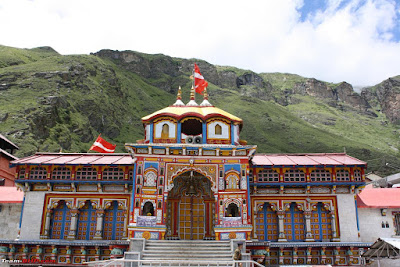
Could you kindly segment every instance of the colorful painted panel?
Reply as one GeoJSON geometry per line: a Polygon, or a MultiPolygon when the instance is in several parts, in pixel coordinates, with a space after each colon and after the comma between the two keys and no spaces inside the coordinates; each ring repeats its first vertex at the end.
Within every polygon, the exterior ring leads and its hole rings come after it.
{"type": "Polygon", "coordinates": [[[284,220],[284,224],[285,234],[288,241],[304,241],[305,239],[305,221],[304,217],[303,212],[298,209],[296,203],[293,202],[290,206],[290,210],[286,212],[284,220]]]}
{"type": "Polygon", "coordinates": [[[81,240],[86,240],[93,239],[96,229],[96,211],[92,206],[90,201],[87,201],[84,207],[79,210],[78,225],[76,239],[81,240]]]}
{"type": "Polygon", "coordinates": [[[278,239],[278,218],[276,212],[273,211],[270,206],[269,203],[265,203],[262,210],[257,214],[256,221],[256,230],[257,236],[260,241],[277,241],[278,239]]]}
{"type": "Polygon", "coordinates": [[[124,210],[118,210],[118,205],[117,201],[114,201],[111,208],[106,210],[105,209],[104,220],[103,235],[103,239],[110,240],[121,240],[124,236],[124,218],[125,220],[124,210]]]}
{"type": "Polygon", "coordinates": [[[61,201],[57,207],[53,211],[51,223],[50,238],[51,239],[66,239],[68,235],[68,230],[69,232],[71,218],[70,209],[66,206],[64,201],[61,201]]]}
{"type": "Polygon", "coordinates": [[[311,230],[314,237],[315,241],[328,241],[332,238],[331,221],[330,216],[327,210],[324,208],[322,203],[321,202],[316,205],[316,210],[313,210],[311,217],[311,230]]]}

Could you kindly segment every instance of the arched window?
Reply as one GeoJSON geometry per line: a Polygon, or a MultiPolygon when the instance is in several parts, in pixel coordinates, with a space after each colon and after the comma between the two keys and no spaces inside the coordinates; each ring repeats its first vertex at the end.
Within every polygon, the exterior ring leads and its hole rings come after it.
{"type": "Polygon", "coordinates": [[[336,175],[337,182],[338,181],[350,181],[350,175],[348,171],[343,169],[339,170],[337,170],[336,175]]]}
{"type": "Polygon", "coordinates": [[[124,171],[121,169],[117,167],[109,167],[103,171],[103,180],[123,180],[124,178],[124,171]]]}
{"type": "Polygon", "coordinates": [[[129,172],[128,176],[128,180],[133,181],[134,174],[134,170],[132,168],[129,172]]]}
{"type": "Polygon", "coordinates": [[[58,205],[55,209],[53,209],[50,228],[50,239],[66,239],[68,235],[68,233],[70,226],[71,217],[70,210],[65,203],[65,201],[60,201],[58,205]]]}
{"type": "Polygon", "coordinates": [[[222,127],[218,124],[216,124],[215,127],[215,135],[222,135],[222,127]]]}
{"type": "Polygon", "coordinates": [[[113,201],[112,206],[111,204],[110,208],[106,209],[104,215],[103,239],[110,240],[121,240],[124,236],[124,226],[125,214],[124,210],[118,209],[118,203],[117,201],[113,201]]]}
{"type": "Polygon", "coordinates": [[[157,176],[156,172],[151,170],[152,171],[147,171],[145,172],[144,181],[144,186],[150,187],[154,187],[157,186],[157,176]]]}
{"type": "Polygon", "coordinates": [[[228,175],[226,179],[226,189],[239,189],[239,179],[238,175],[232,173],[228,175]]]}
{"type": "Polygon", "coordinates": [[[41,167],[34,167],[30,172],[30,179],[33,179],[42,180],[47,178],[47,170],[45,168],[41,167]]]}
{"type": "Polygon", "coordinates": [[[362,181],[362,177],[361,172],[360,170],[354,170],[354,181],[362,181]]]}
{"type": "Polygon", "coordinates": [[[259,211],[256,218],[255,218],[257,238],[261,241],[272,241],[274,242],[278,240],[279,229],[278,228],[279,221],[276,212],[272,210],[270,203],[264,203],[263,208],[263,209],[259,211]]]}
{"type": "Polygon", "coordinates": [[[259,172],[258,173],[258,182],[279,182],[279,173],[274,170],[270,169],[266,169],[268,170],[263,170],[259,172]]]}
{"type": "Polygon", "coordinates": [[[315,207],[312,212],[311,221],[311,231],[314,237],[315,241],[328,241],[332,238],[331,221],[330,216],[328,211],[324,208],[323,203],[319,202],[315,207]]]}
{"type": "Polygon", "coordinates": [[[96,180],[97,178],[97,170],[94,168],[88,167],[84,167],[80,169],[76,172],[76,179],[79,180],[96,180]]]}
{"type": "Polygon", "coordinates": [[[305,239],[305,221],[303,212],[299,210],[296,203],[292,202],[290,206],[290,210],[285,213],[284,224],[284,228],[287,240],[290,241],[304,241],[305,239]]]}
{"type": "Polygon", "coordinates": [[[168,139],[169,137],[169,125],[166,123],[162,125],[162,129],[161,136],[162,139],[168,139]]]}
{"type": "Polygon", "coordinates": [[[54,169],[52,173],[52,179],[63,180],[67,180],[71,179],[71,172],[69,168],[65,167],[58,167],[54,169]]]}
{"type": "Polygon", "coordinates": [[[226,209],[226,217],[239,217],[241,216],[239,211],[239,207],[234,203],[230,203],[226,209]]]}
{"type": "Polygon", "coordinates": [[[96,221],[97,223],[96,211],[92,206],[90,201],[86,201],[85,206],[80,209],[79,212],[77,226],[77,230],[76,239],[81,240],[92,240],[96,230],[96,221]]]}
{"type": "Polygon", "coordinates": [[[148,201],[144,204],[143,208],[142,213],[143,216],[154,216],[154,208],[153,204],[149,201],[148,201]]]}
{"type": "Polygon", "coordinates": [[[301,170],[289,170],[285,172],[284,176],[285,182],[304,182],[305,180],[305,173],[301,170]]]}
{"type": "Polygon", "coordinates": [[[331,174],[328,170],[320,169],[315,169],[317,170],[313,170],[310,175],[311,181],[316,182],[322,182],[331,181],[331,174]]]}

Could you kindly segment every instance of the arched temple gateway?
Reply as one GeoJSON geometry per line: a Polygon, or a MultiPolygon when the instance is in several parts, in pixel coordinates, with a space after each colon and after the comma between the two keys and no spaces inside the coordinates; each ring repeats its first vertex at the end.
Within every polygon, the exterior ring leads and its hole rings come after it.
{"type": "Polygon", "coordinates": [[[11,162],[17,167],[16,182],[25,192],[19,240],[0,244],[0,257],[19,259],[36,257],[53,260],[60,264],[80,264],[84,261],[121,257],[123,252],[128,249],[128,239],[140,238],[158,240],[221,240],[240,239],[248,241],[247,248],[254,259],[265,258],[264,264],[317,264],[360,265],[360,251],[369,245],[359,242],[355,195],[357,188],[364,185],[366,163],[345,154],[256,154],[256,145],[248,145],[239,136],[244,122],[239,118],[210,104],[206,90],[201,104],[196,103],[192,89],[189,103],[183,104],[179,90],[176,102],[172,105],[142,118],[144,129],[144,139],[124,145],[130,154],[64,153],[40,153],[11,162]]]}

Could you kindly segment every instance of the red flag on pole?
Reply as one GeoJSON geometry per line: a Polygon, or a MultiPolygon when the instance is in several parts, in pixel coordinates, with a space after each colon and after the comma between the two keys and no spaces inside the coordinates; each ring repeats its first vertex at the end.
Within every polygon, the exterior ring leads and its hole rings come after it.
{"type": "Polygon", "coordinates": [[[101,134],[100,134],[89,150],[96,151],[102,153],[114,153],[116,146],[104,140],[101,136],[101,134]]]}
{"type": "Polygon", "coordinates": [[[208,85],[208,83],[204,78],[201,73],[199,68],[195,62],[194,67],[194,83],[195,91],[200,94],[202,94],[202,93],[208,85]]]}

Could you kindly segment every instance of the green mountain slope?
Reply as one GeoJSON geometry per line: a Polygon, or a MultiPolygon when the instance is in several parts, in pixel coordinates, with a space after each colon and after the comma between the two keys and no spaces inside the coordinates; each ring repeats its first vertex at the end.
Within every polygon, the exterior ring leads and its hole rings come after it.
{"type": "MultiPolygon", "coordinates": [[[[353,94],[351,84],[330,84],[292,74],[272,73],[257,73],[232,67],[214,66],[201,60],[172,58],[164,55],[150,55],[129,51],[122,52],[105,50],[89,55],[60,55],[50,48],[20,49],[0,46],[0,132],[21,147],[17,157],[42,151],[86,152],[99,133],[109,141],[117,144],[117,152],[124,152],[123,143],[142,139],[144,133],[140,118],[166,106],[174,103],[178,86],[182,86],[184,102],[188,101],[191,82],[189,78],[193,64],[197,62],[209,84],[210,103],[242,118],[245,123],[240,137],[250,144],[258,144],[258,153],[344,152],[369,162],[369,170],[378,170],[381,174],[393,172],[382,164],[387,161],[398,167],[399,134],[395,125],[389,122],[376,105],[371,107],[365,100],[353,94]]],[[[198,103],[201,97],[197,96],[198,103]]]]}

